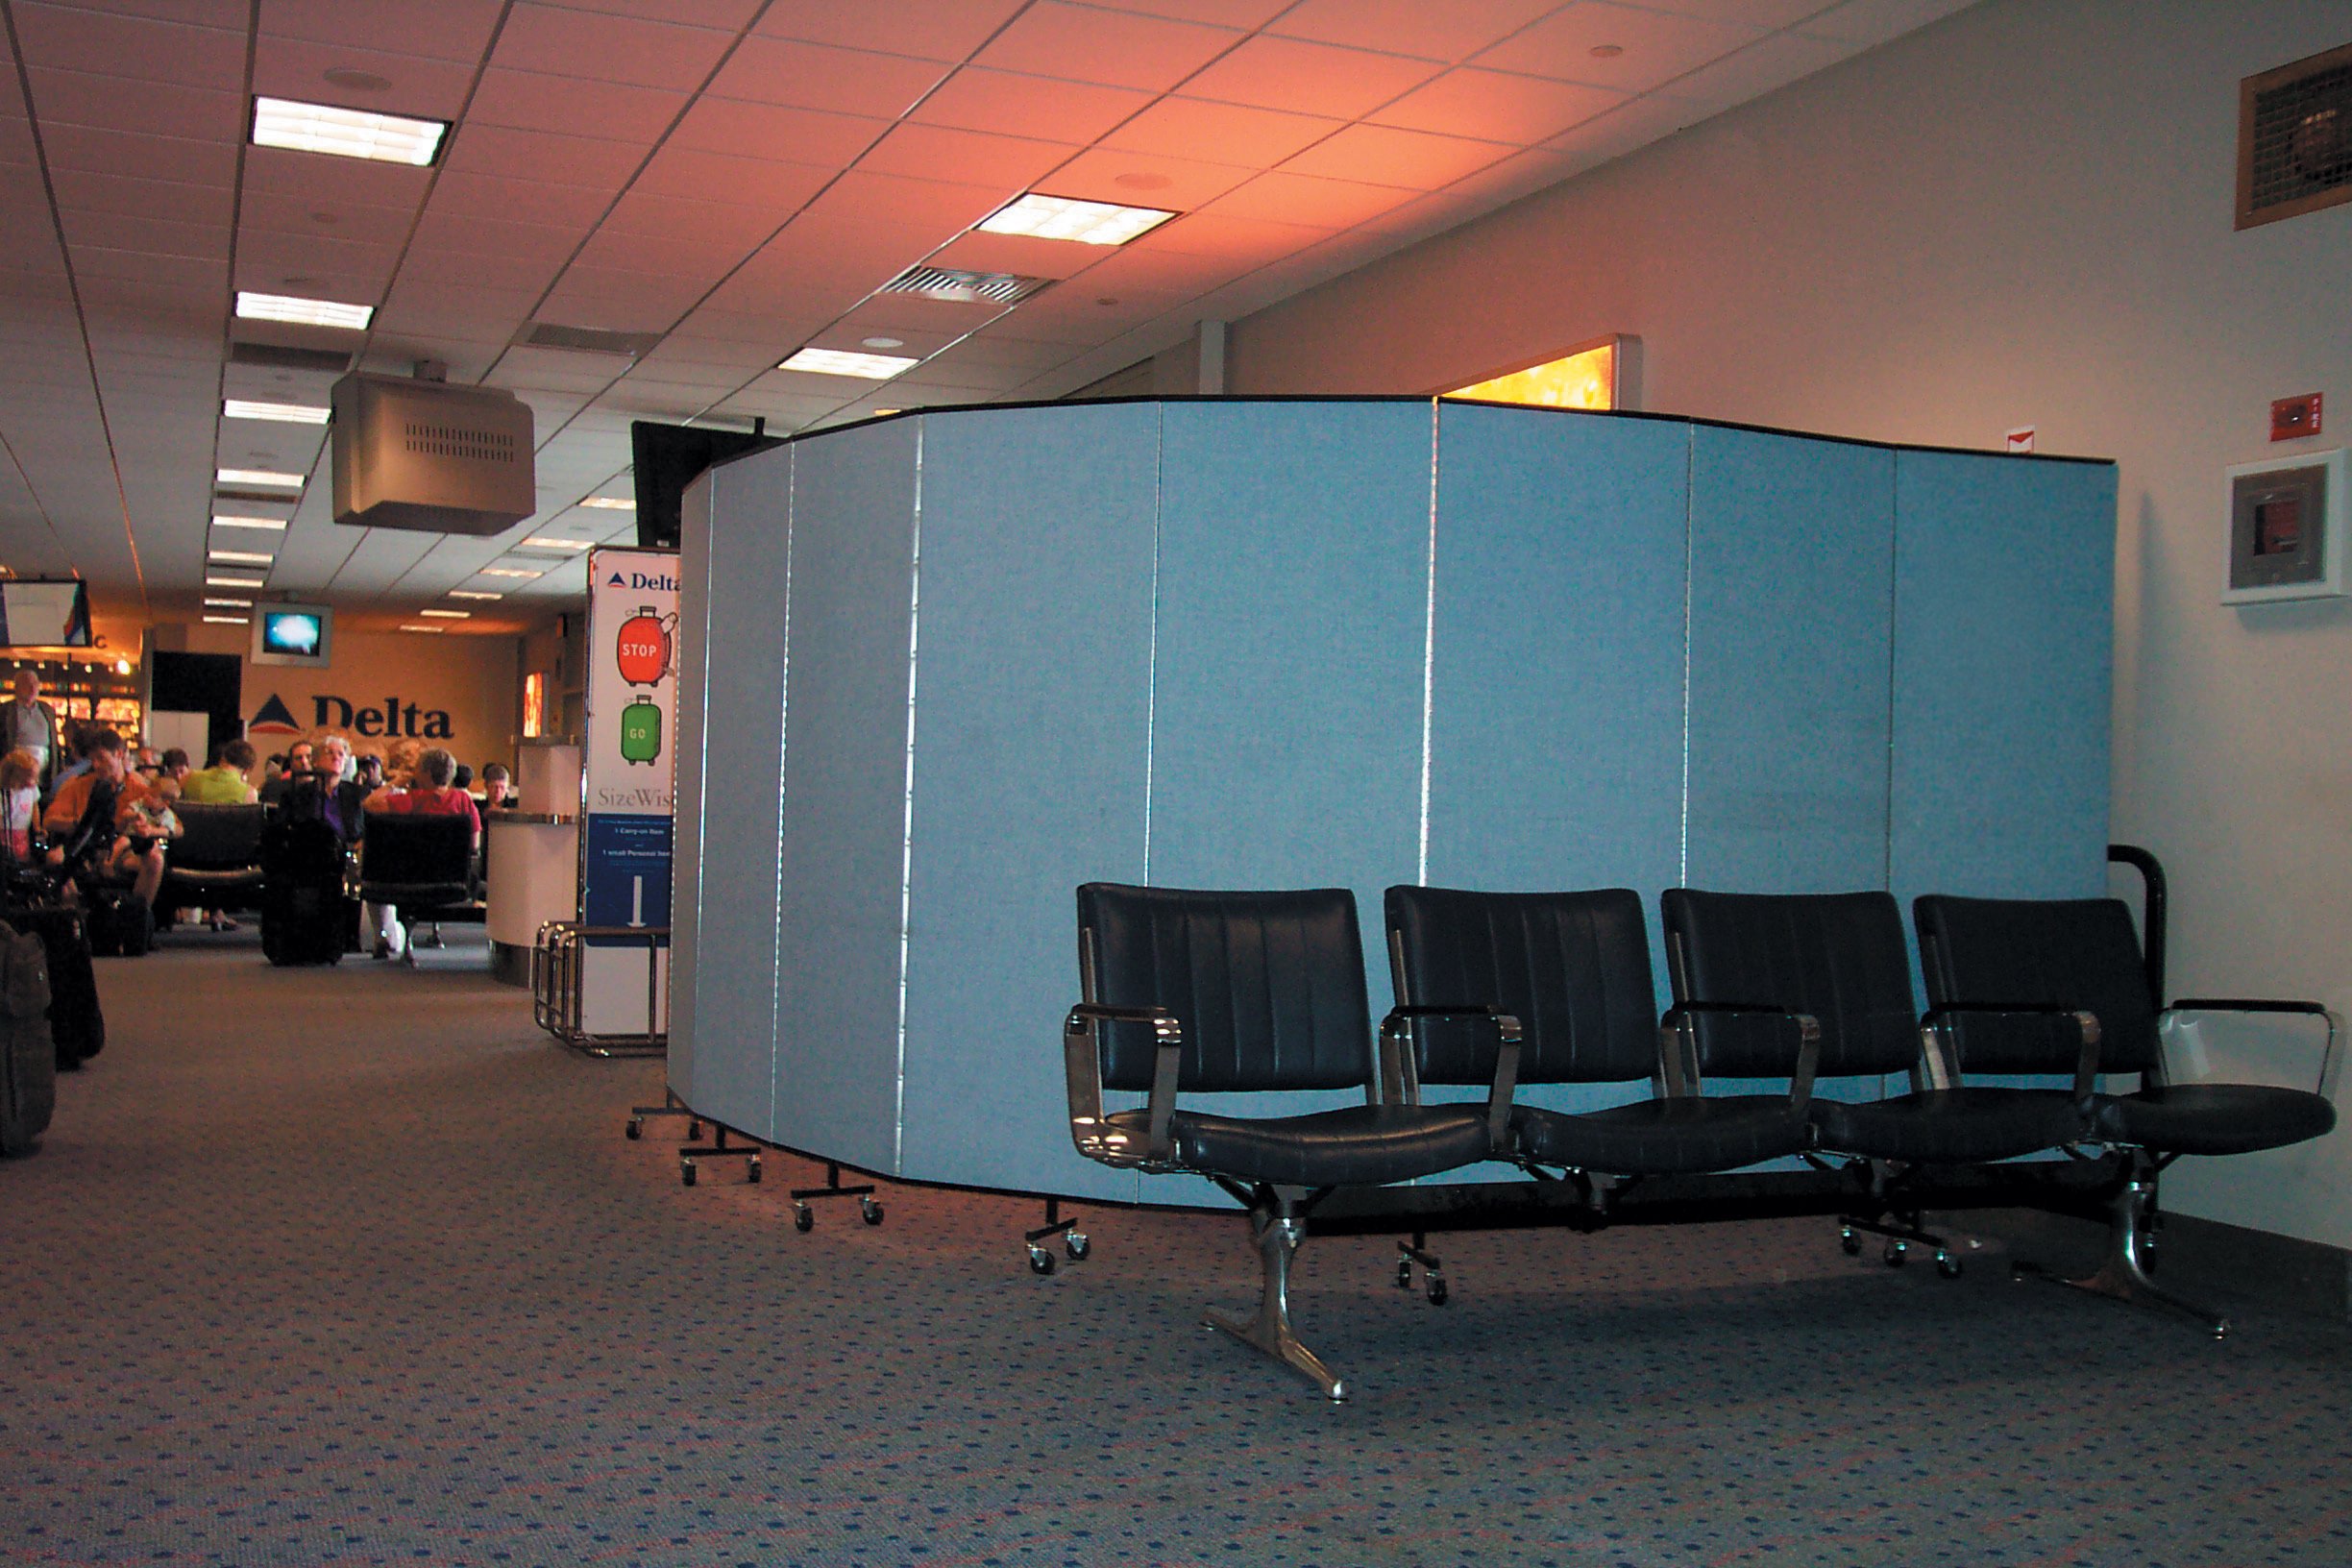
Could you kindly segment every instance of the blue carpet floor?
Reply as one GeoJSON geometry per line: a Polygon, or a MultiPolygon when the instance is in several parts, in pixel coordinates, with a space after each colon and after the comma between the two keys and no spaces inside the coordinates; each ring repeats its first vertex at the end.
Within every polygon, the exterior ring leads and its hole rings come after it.
{"type": "Polygon", "coordinates": [[[1442,1311],[1393,1288],[1388,1240],[1319,1237],[1304,1253],[1295,1309],[1305,1334],[1360,1389],[1339,1409],[1194,1325],[1203,1304],[1247,1307],[1255,1266],[1234,1218],[1090,1211],[1094,1257],[1034,1279],[1017,1239],[1037,1207],[1001,1198],[889,1188],[879,1229],[839,1204],[796,1235],[783,1188],[821,1178],[784,1155],[749,1187],[730,1161],[678,1185],[673,1122],[623,1139],[627,1106],[660,1096],[659,1064],[580,1060],[533,1033],[525,996],[488,981],[476,948],[430,955],[426,969],[270,970],[249,940],[210,939],[100,969],[114,1037],[104,1056],[65,1082],[46,1147],[0,1175],[0,1563],[870,1564],[1996,1564],[2021,1567],[2352,1563],[2352,1344],[2342,1327],[2249,1309],[2230,1342],[2101,1301],[2008,1282],[1989,1252],[1957,1283],[1843,1258],[1823,1222],[1441,1237],[1455,1298],[1442,1311]]]}

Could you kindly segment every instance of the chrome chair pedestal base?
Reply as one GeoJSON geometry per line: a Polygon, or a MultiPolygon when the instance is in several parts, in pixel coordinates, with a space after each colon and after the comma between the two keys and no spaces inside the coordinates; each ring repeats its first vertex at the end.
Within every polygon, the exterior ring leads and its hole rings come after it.
{"type": "Polygon", "coordinates": [[[2162,1307],[2201,1324],[2216,1339],[2226,1337],[2232,1327],[2227,1317],[2176,1295],[2155,1285],[2146,1272],[2144,1257],[2155,1207],[2156,1184],[2152,1174],[2135,1173],[2114,1199],[2111,1216],[2108,1256],[2097,1270],[2088,1276],[2069,1279],[2046,1272],[2032,1263],[2013,1263],[2012,1270],[2017,1277],[2038,1279],[2127,1302],[2143,1302],[2162,1307]]]}
{"type": "Polygon", "coordinates": [[[1249,1216],[1262,1262],[1262,1299],[1256,1316],[1246,1324],[1213,1311],[1204,1314],[1203,1325],[1230,1335],[1313,1382],[1327,1398],[1337,1403],[1347,1399],[1346,1385],[1294,1335],[1287,1315],[1286,1289],[1292,1258],[1305,1237],[1305,1223],[1301,1218],[1253,1212],[1249,1216]]]}

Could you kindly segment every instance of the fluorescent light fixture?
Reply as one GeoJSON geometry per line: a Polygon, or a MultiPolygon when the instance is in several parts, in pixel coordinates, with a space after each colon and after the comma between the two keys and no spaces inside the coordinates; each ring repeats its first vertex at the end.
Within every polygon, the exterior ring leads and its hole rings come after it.
{"type": "Polygon", "coordinates": [[[321,426],[329,422],[331,410],[326,406],[293,404],[239,399],[225,399],[222,412],[225,418],[321,426]]]}
{"type": "Polygon", "coordinates": [[[534,579],[543,576],[543,572],[532,570],[524,570],[509,568],[487,568],[481,570],[478,575],[485,576],[521,579],[534,579]]]}
{"type": "Polygon", "coordinates": [[[404,632],[437,634],[445,633],[448,628],[437,625],[416,624],[403,624],[397,628],[404,632]]]}
{"type": "Polygon", "coordinates": [[[257,95],[256,99],[251,139],[254,145],[422,166],[430,164],[449,127],[445,122],[359,110],[257,95]]]}
{"type": "Polygon", "coordinates": [[[240,625],[250,625],[250,618],[245,616],[235,616],[206,614],[202,619],[207,624],[240,625]]]}
{"type": "Polygon", "coordinates": [[[422,617],[443,619],[469,619],[474,612],[434,608],[427,608],[418,612],[422,617]]]}
{"type": "Polygon", "coordinates": [[[1014,201],[976,226],[981,232],[1070,241],[1098,246],[1117,246],[1128,242],[1177,215],[1173,211],[1041,195],[1032,192],[1014,201]]]}
{"type": "Polygon", "coordinates": [[[779,370],[849,377],[872,380],[888,380],[903,373],[919,362],[916,357],[804,348],[777,365],[779,370]]]}
{"type": "Polygon", "coordinates": [[[518,548],[532,548],[572,551],[593,549],[594,541],[566,539],[551,536],[529,536],[518,548]]]}
{"type": "Polygon", "coordinates": [[[582,499],[576,505],[584,508],[635,511],[637,504],[635,499],[599,496],[582,499]]]}
{"type": "Polygon", "coordinates": [[[283,532],[288,526],[286,520],[273,519],[250,516],[214,514],[210,521],[214,527],[232,527],[283,532]]]}
{"type": "Polygon", "coordinates": [[[236,315],[242,319],[274,321],[311,326],[363,330],[371,323],[374,306],[239,290],[236,299],[236,315]]]}
{"type": "Polygon", "coordinates": [[[208,560],[216,562],[268,565],[274,562],[274,555],[269,553],[219,549],[212,549],[208,551],[208,560]]]}
{"type": "Polygon", "coordinates": [[[249,609],[253,607],[254,600],[247,599],[224,597],[206,597],[203,601],[204,605],[208,608],[236,608],[249,609]]]}
{"type": "Polygon", "coordinates": [[[223,485],[251,485],[301,489],[306,480],[302,474],[272,471],[221,468],[216,471],[216,483],[223,485]]]}
{"type": "Polygon", "coordinates": [[[220,588],[257,589],[265,586],[265,577],[208,573],[205,579],[206,586],[220,588]]]}
{"type": "Polygon", "coordinates": [[[473,600],[498,600],[505,597],[503,593],[495,591],[451,590],[446,597],[473,600]]]}

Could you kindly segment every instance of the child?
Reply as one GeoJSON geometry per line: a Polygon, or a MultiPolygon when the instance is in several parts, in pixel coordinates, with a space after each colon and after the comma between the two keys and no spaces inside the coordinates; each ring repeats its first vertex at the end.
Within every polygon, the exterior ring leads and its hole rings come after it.
{"type": "Polygon", "coordinates": [[[184,827],[172,807],[182,793],[178,781],[160,776],[124,805],[117,821],[122,833],[112,848],[111,869],[116,876],[135,879],[147,848],[159,840],[167,841],[181,835],[184,827]]]}
{"type": "Polygon", "coordinates": [[[37,819],[37,762],[32,752],[18,747],[0,758],[0,854],[10,866],[28,866],[33,860],[32,829],[37,819]]]}

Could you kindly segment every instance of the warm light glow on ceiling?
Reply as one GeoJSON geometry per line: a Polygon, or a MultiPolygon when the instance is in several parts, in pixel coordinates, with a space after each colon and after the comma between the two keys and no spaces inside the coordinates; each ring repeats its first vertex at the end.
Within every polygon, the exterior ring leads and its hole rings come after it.
{"type": "Polygon", "coordinates": [[[329,423],[331,411],[328,406],[292,404],[238,399],[225,399],[222,413],[227,418],[320,426],[329,423]]]}
{"type": "Polygon", "coordinates": [[[207,624],[244,625],[250,625],[250,617],[205,614],[202,620],[207,624]]]}
{"type": "Polygon", "coordinates": [[[275,321],[305,325],[364,330],[372,319],[374,306],[246,291],[237,292],[236,316],[245,319],[275,321]]]}
{"type": "Polygon", "coordinates": [[[1615,343],[1611,341],[1556,359],[1442,393],[1443,397],[1540,406],[1607,411],[1615,406],[1615,343]]]}
{"type": "Polygon", "coordinates": [[[302,474],[269,471],[222,468],[216,471],[216,483],[223,485],[251,485],[300,489],[306,481],[302,474]]]}
{"type": "Polygon", "coordinates": [[[402,624],[398,629],[406,632],[436,634],[444,633],[449,628],[436,625],[415,624],[402,624]]]}
{"type": "Polygon", "coordinates": [[[287,521],[242,515],[214,514],[211,519],[212,526],[219,527],[232,527],[283,532],[287,527],[287,521]]]}
{"type": "Polygon", "coordinates": [[[451,590],[446,597],[456,599],[478,600],[500,600],[504,597],[503,592],[465,590],[451,590]]]}
{"type": "Polygon", "coordinates": [[[976,226],[981,232],[1071,241],[1095,246],[1115,246],[1129,242],[1178,214],[1168,210],[1072,199],[1032,193],[1020,197],[976,226]]]}
{"type": "Polygon", "coordinates": [[[849,377],[870,380],[887,380],[902,374],[919,362],[917,358],[898,355],[804,348],[777,365],[778,370],[849,377]]]}
{"type": "Polygon", "coordinates": [[[637,503],[634,499],[614,497],[593,496],[581,500],[576,505],[585,508],[635,511],[637,503]]]}
{"type": "Polygon", "coordinates": [[[255,602],[248,599],[221,597],[208,597],[202,601],[207,608],[239,608],[250,609],[255,602]]]}
{"type": "Polygon", "coordinates": [[[206,587],[257,589],[265,586],[265,577],[223,574],[208,574],[205,579],[206,587]]]}
{"type": "Polygon", "coordinates": [[[448,127],[442,122],[262,96],[256,97],[251,139],[255,145],[421,166],[430,165],[448,127]]]}
{"type": "Polygon", "coordinates": [[[275,560],[271,553],[220,549],[212,549],[208,551],[208,559],[215,562],[269,565],[275,560]]]}
{"type": "Polygon", "coordinates": [[[434,608],[427,608],[418,612],[422,617],[429,618],[462,620],[470,618],[473,612],[434,608]]]}
{"type": "Polygon", "coordinates": [[[507,578],[530,579],[542,576],[543,572],[495,567],[480,570],[479,576],[507,578]]]}
{"type": "Polygon", "coordinates": [[[593,548],[594,541],[576,540],[551,536],[529,536],[518,548],[529,548],[572,551],[584,551],[593,548]]]}

